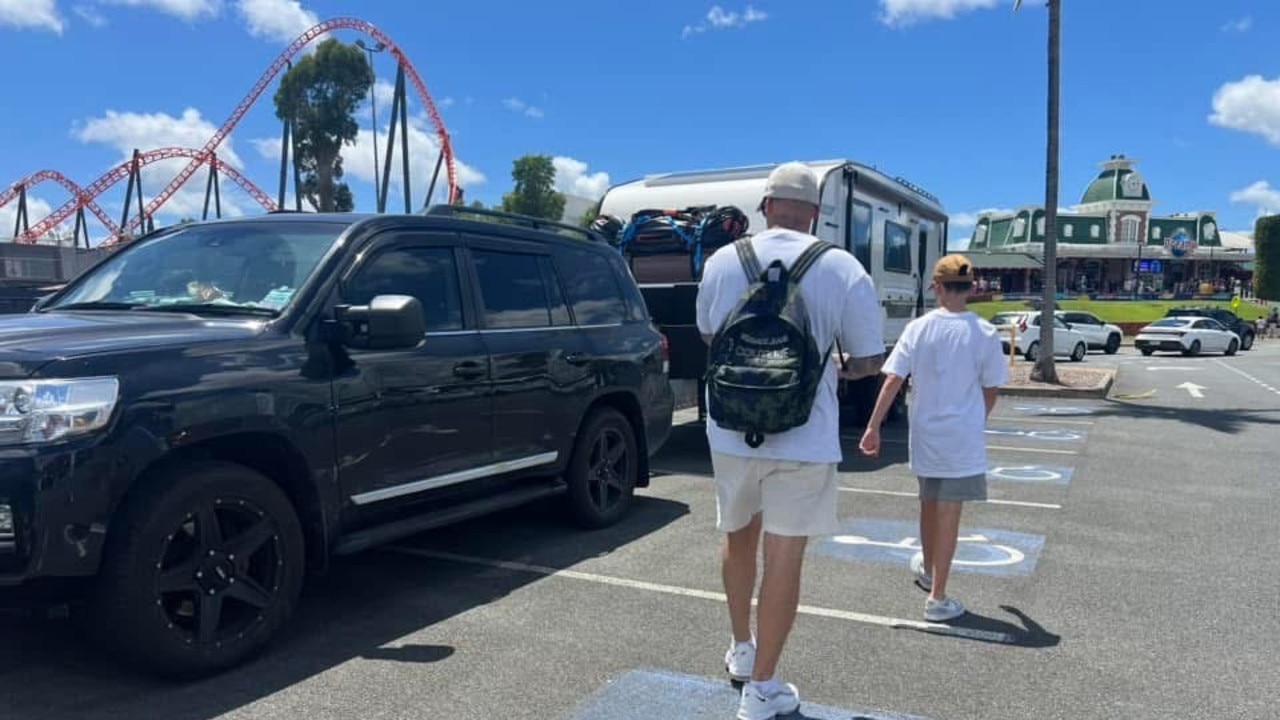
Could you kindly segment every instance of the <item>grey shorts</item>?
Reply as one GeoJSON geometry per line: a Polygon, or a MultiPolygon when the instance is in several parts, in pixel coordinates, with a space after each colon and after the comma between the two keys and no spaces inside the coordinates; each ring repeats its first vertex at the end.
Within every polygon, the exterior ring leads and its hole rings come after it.
{"type": "Polygon", "coordinates": [[[987,480],[985,474],[966,477],[946,478],[918,478],[919,484],[919,495],[921,500],[934,500],[946,502],[970,502],[985,501],[987,497],[987,480]]]}

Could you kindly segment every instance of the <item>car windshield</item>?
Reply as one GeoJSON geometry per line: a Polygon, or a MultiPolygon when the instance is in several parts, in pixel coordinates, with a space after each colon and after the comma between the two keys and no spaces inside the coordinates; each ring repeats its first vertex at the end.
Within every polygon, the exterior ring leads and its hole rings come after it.
{"type": "Polygon", "coordinates": [[[40,310],[70,309],[207,310],[275,315],[284,310],[346,226],[331,222],[299,221],[243,222],[188,226],[127,246],[77,279],[70,290],[40,310]]]}
{"type": "Polygon", "coordinates": [[[1165,318],[1152,323],[1150,327],[1183,327],[1191,321],[1187,318],[1165,318]]]}

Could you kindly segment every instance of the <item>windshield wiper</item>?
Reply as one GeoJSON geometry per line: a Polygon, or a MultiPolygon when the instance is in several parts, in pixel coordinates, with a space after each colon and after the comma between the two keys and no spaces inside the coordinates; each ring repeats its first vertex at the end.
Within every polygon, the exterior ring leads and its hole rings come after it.
{"type": "Polygon", "coordinates": [[[210,312],[229,314],[248,314],[275,317],[280,314],[278,310],[262,307],[232,305],[213,303],[177,303],[160,305],[134,306],[134,309],[141,311],[172,312],[189,312],[193,313],[210,312]]]}
{"type": "Polygon", "coordinates": [[[130,310],[140,306],[135,303],[108,301],[87,301],[54,306],[39,309],[43,312],[54,310],[79,310],[90,309],[113,310],[130,310]]]}

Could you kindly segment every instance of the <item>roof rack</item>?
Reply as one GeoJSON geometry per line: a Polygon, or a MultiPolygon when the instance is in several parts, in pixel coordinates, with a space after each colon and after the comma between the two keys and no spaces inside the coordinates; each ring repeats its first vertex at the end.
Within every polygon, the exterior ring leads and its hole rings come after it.
{"type": "Polygon", "coordinates": [[[894,176],[893,180],[922,196],[936,203],[939,203],[939,199],[934,195],[925,190],[919,186],[911,182],[900,176],[894,176]]]}
{"type": "Polygon", "coordinates": [[[457,216],[472,215],[487,218],[504,223],[524,226],[536,230],[553,230],[560,234],[580,237],[592,242],[605,242],[604,238],[589,229],[536,217],[493,210],[447,204],[437,204],[426,210],[425,215],[457,216]]]}

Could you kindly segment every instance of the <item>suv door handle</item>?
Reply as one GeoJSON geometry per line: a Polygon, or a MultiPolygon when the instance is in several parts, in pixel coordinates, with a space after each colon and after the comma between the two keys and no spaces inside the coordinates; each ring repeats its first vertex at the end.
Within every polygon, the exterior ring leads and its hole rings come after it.
{"type": "Polygon", "coordinates": [[[478,363],[472,362],[463,362],[454,366],[453,371],[454,375],[460,378],[469,379],[473,379],[481,377],[486,373],[485,368],[478,363]]]}
{"type": "Polygon", "coordinates": [[[579,366],[584,365],[590,362],[591,358],[589,354],[582,352],[572,352],[565,356],[563,360],[572,365],[579,366]]]}

